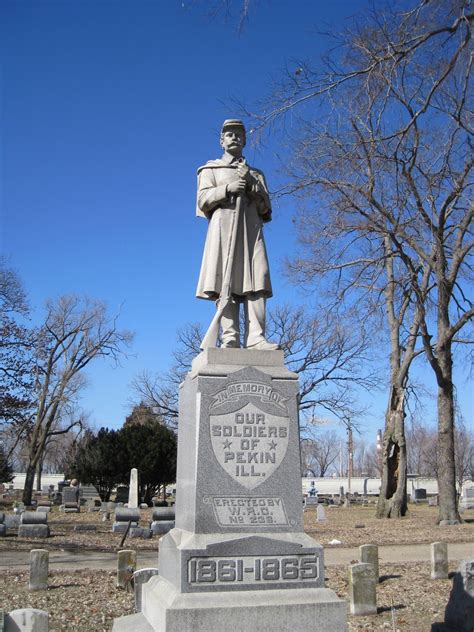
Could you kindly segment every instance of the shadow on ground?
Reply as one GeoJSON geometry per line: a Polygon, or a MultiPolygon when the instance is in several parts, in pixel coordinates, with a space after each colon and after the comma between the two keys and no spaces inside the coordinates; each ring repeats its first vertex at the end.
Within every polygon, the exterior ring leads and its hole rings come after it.
{"type": "Polygon", "coordinates": [[[377,614],[380,614],[386,612],[390,612],[393,610],[397,610],[395,611],[406,609],[406,606],[402,604],[394,604],[390,606],[385,606],[377,608],[377,614]]]}
{"type": "Polygon", "coordinates": [[[379,581],[379,583],[382,583],[390,579],[397,579],[402,577],[402,575],[398,574],[389,574],[391,575],[386,575],[380,576],[379,581]]]}

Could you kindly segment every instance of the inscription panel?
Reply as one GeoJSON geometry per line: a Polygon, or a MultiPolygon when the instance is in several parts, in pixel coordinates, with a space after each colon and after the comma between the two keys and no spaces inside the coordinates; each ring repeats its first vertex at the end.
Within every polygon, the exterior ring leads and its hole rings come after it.
{"type": "Polygon", "coordinates": [[[287,451],[289,434],[289,417],[276,415],[265,412],[252,402],[248,402],[240,408],[230,413],[209,415],[211,442],[216,459],[224,470],[237,482],[247,489],[253,489],[274,473],[281,463],[287,451]]]}
{"type": "Polygon", "coordinates": [[[208,499],[212,503],[216,519],[219,525],[224,527],[245,526],[261,527],[270,525],[275,526],[281,526],[288,525],[288,519],[285,510],[282,498],[276,497],[262,497],[252,498],[243,496],[235,497],[223,497],[208,499]]]}
{"type": "Polygon", "coordinates": [[[319,577],[319,557],[315,555],[281,555],[279,556],[244,556],[232,558],[204,557],[191,557],[188,562],[188,581],[190,585],[230,586],[235,585],[254,586],[266,584],[278,585],[280,583],[306,583],[315,582],[319,577]]]}

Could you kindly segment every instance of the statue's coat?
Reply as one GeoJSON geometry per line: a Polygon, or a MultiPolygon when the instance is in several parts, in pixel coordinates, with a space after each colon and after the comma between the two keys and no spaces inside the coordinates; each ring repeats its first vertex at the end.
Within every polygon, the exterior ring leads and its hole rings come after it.
{"type": "MultiPolygon", "coordinates": [[[[221,159],[210,161],[198,170],[197,215],[208,219],[209,223],[196,296],[200,298],[215,300],[220,295],[230,243],[232,220],[235,203],[227,193],[227,184],[239,179],[237,172],[238,161],[233,161],[225,154],[221,159]]],[[[252,181],[251,189],[242,197],[241,210],[234,259],[231,290],[233,295],[242,296],[250,293],[261,292],[268,298],[272,295],[272,291],[268,261],[262,230],[263,222],[271,221],[271,206],[268,192],[263,173],[250,166],[252,181]]]]}

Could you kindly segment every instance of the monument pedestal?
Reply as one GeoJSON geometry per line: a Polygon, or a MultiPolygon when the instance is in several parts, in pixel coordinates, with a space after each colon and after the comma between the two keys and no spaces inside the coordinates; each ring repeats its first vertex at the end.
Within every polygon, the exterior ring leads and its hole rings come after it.
{"type": "Polygon", "coordinates": [[[263,630],[302,632],[342,632],[346,630],[346,604],[324,585],[323,548],[303,532],[303,521],[297,397],[298,393],[297,376],[283,366],[283,352],[212,348],[198,355],[181,389],[180,400],[176,509],[176,527],[160,540],[159,574],[142,587],[142,613],[116,620],[113,631],[160,632],[221,632],[229,627],[236,631],[255,632],[263,630]]]}

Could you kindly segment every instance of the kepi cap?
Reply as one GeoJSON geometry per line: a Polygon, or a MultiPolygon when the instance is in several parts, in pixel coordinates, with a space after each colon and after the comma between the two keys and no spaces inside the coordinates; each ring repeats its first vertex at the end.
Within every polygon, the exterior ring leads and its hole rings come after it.
{"type": "Polygon", "coordinates": [[[234,127],[238,127],[243,129],[244,133],[246,132],[244,124],[241,120],[237,119],[228,119],[223,122],[222,128],[221,131],[222,134],[227,128],[234,127]]]}

